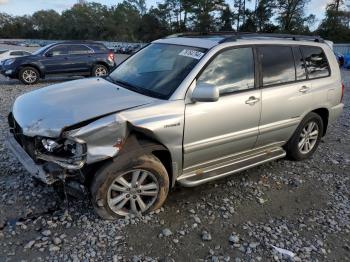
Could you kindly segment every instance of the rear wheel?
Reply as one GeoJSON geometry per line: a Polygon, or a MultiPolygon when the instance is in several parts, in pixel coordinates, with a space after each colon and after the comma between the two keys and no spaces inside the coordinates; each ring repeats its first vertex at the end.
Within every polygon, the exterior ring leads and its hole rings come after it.
{"type": "Polygon", "coordinates": [[[36,69],[32,67],[23,67],[19,72],[19,78],[21,82],[27,85],[29,85],[37,83],[39,81],[40,75],[37,69],[36,69]]]}
{"type": "Polygon", "coordinates": [[[108,73],[108,68],[105,66],[101,64],[98,64],[94,66],[92,71],[92,75],[96,77],[102,77],[107,75],[108,73]]]}
{"type": "Polygon", "coordinates": [[[124,164],[118,163],[118,161],[110,163],[100,169],[96,174],[92,183],[91,190],[92,203],[97,214],[104,219],[115,219],[119,217],[144,214],[161,207],[167,196],[169,188],[169,180],[167,172],[165,168],[162,164],[159,159],[152,155],[143,155],[133,160],[129,160],[124,164]]]}
{"type": "Polygon", "coordinates": [[[291,158],[295,160],[303,160],[308,158],[312,156],[312,155],[316,150],[322,137],[323,131],[323,120],[318,114],[311,112],[302,121],[292,137],[288,143],[286,148],[287,150],[287,155],[291,158]]]}

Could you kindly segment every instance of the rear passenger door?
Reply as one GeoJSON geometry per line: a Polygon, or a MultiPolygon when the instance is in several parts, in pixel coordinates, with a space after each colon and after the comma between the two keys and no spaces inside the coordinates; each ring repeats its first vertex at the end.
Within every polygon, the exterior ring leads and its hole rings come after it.
{"type": "Polygon", "coordinates": [[[90,73],[92,67],[91,60],[91,55],[93,52],[90,48],[84,45],[75,44],[73,45],[69,45],[67,46],[68,54],[67,58],[69,62],[69,66],[68,71],[74,73],[74,72],[81,73],[90,73]]]}
{"type": "Polygon", "coordinates": [[[329,75],[329,69],[327,61],[322,55],[322,49],[316,47],[292,46],[280,45],[278,46],[272,45],[260,46],[258,48],[261,70],[262,104],[262,109],[259,127],[259,135],[256,146],[262,146],[275,143],[284,143],[289,140],[295,130],[306,113],[312,111],[318,101],[324,101],[318,87],[314,81],[315,77],[325,77],[329,75]],[[318,69],[320,66],[324,68],[321,73],[318,69]]]}

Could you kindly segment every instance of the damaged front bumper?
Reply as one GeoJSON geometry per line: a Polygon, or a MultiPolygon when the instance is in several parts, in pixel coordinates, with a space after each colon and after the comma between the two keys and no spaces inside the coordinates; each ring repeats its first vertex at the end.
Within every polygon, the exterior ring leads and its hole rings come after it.
{"type": "Polygon", "coordinates": [[[43,165],[36,164],[34,161],[21,146],[17,141],[12,133],[8,133],[6,137],[6,142],[7,146],[10,150],[17,158],[29,173],[34,177],[49,185],[51,185],[59,180],[59,178],[57,174],[58,172],[53,169],[50,171],[48,167],[46,167],[43,165]]]}

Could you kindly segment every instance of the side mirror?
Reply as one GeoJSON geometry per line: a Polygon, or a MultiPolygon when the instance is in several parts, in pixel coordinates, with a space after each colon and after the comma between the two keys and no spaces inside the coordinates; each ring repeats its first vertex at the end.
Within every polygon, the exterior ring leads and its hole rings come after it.
{"type": "Polygon", "coordinates": [[[51,52],[47,53],[46,52],[45,57],[53,57],[53,53],[49,53],[51,52]]]}
{"type": "Polygon", "coordinates": [[[201,102],[214,102],[218,100],[219,98],[219,89],[216,87],[210,84],[204,83],[198,83],[198,81],[196,86],[197,87],[195,87],[191,97],[192,101],[201,102]]]}

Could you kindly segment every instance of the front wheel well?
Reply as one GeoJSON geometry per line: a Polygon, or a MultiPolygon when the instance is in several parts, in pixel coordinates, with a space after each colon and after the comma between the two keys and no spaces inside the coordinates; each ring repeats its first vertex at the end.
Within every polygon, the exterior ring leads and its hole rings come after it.
{"type": "Polygon", "coordinates": [[[311,112],[313,112],[317,114],[322,118],[324,128],[323,130],[323,135],[322,133],[323,137],[326,133],[328,125],[329,113],[328,109],[324,108],[318,108],[320,109],[316,109],[311,112]]]}
{"type": "Polygon", "coordinates": [[[153,138],[151,136],[138,131],[139,130],[133,130],[129,136],[129,138],[132,137],[136,138],[139,144],[142,148],[146,149],[146,151],[152,154],[159,159],[167,171],[169,178],[170,183],[170,187],[173,186],[173,177],[172,160],[170,151],[160,142],[153,138]]]}

